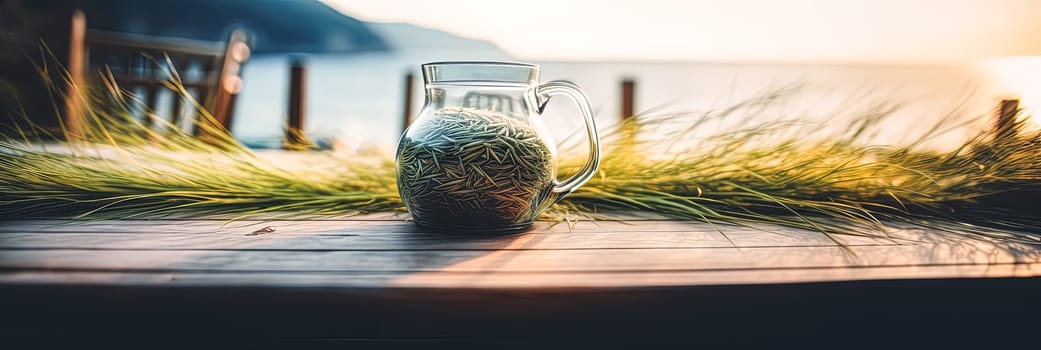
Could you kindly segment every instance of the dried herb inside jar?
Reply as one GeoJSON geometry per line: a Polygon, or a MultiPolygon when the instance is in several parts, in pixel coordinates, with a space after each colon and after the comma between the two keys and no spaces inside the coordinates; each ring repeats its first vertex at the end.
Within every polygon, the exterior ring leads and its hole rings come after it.
{"type": "Polygon", "coordinates": [[[439,226],[476,227],[507,227],[530,221],[536,215],[551,186],[553,179],[554,160],[552,152],[534,129],[508,116],[491,111],[462,108],[450,108],[438,111],[410,132],[415,138],[404,137],[398,148],[398,185],[401,196],[417,223],[439,226]]]}

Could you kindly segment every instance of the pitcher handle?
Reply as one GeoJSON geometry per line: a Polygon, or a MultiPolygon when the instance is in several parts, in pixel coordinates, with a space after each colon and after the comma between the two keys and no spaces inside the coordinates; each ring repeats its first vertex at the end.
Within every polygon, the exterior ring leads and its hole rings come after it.
{"type": "Polygon", "coordinates": [[[557,202],[591,179],[598,170],[600,159],[600,150],[598,134],[593,115],[591,106],[587,97],[577,84],[564,80],[554,80],[538,86],[537,90],[539,113],[541,114],[549,100],[552,96],[559,95],[566,96],[577,105],[584,119],[589,142],[589,156],[587,161],[577,173],[562,182],[554,181],[555,185],[552,190],[552,196],[544,206],[544,208],[557,202]]]}

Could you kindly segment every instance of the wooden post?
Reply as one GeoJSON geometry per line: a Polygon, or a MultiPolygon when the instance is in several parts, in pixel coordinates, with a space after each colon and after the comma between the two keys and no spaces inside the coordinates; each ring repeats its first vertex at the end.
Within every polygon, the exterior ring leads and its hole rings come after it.
{"type": "Polygon", "coordinates": [[[410,70],[405,77],[404,85],[403,118],[402,132],[404,132],[411,123],[412,113],[412,108],[414,75],[410,70]]]}
{"type": "Polygon", "coordinates": [[[227,44],[223,58],[222,67],[220,68],[213,110],[212,114],[219,127],[230,133],[232,122],[231,107],[234,101],[234,97],[240,92],[242,83],[240,72],[241,66],[249,57],[251,52],[247,43],[247,33],[242,30],[235,30],[231,35],[227,44]]]}
{"type": "Polygon", "coordinates": [[[620,114],[622,138],[620,141],[621,148],[631,148],[636,146],[636,136],[639,132],[638,125],[633,118],[635,115],[635,80],[628,78],[622,80],[621,85],[621,97],[620,114]]]}
{"type": "Polygon", "coordinates": [[[71,21],[69,52],[67,69],[69,76],[65,99],[65,113],[63,121],[67,139],[77,139],[82,138],[86,121],[84,115],[83,89],[86,89],[84,75],[86,60],[85,39],[87,26],[85,15],[82,11],[77,9],[73,13],[71,21]]]}
{"type": "Polygon", "coordinates": [[[1007,139],[1015,136],[1016,131],[1015,127],[1016,117],[1019,111],[1019,100],[1015,99],[1005,99],[1000,102],[995,116],[994,133],[995,140],[1007,139]]]}
{"type": "MultiPolygon", "coordinates": [[[[145,86],[145,100],[147,109],[143,115],[142,125],[147,129],[152,129],[155,124],[155,120],[160,118],[157,112],[158,101],[158,97],[160,89],[160,85],[152,83],[150,83],[145,86]]],[[[142,77],[142,79],[154,79],[158,72],[154,69],[148,69],[145,74],[151,75],[146,77],[142,77]]]]}
{"type": "Polygon", "coordinates": [[[621,85],[622,89],[621,104],[621,119],[625,120],[634,116],[635,112],[634,96],[635,92],[635,81],[631,79],[624,79],[621,85]]]}
{"type": "Polygon", "coordinates": [[[306,63],[302,57],[292,57],[291,61],[288,112],[288,127],[286,132],[284,145],[286,149],[299,149],[301,145],[306,145],[303,131],[303,127],[305,115],[306,91],[306,63]]]}
{"type": "Polygon", "coordinates": [[[1007,128],[1014,123],[1016,114],[1018,113],[1019,105],[1019,100],[1015,99],[1004,99],[999,104],[996,119],[995,128],[999,130],[1002,129],[1007,128]]]}

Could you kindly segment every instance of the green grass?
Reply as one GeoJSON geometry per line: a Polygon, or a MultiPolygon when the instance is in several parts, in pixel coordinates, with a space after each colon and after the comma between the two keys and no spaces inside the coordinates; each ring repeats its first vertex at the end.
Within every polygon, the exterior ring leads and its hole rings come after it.
{"type": "MultiPolygon", "coordinates": [[[[1026,129],[1025,116],[1003,131],[982,131],[953,150],[935,151],[921,145],[955,123],[947,118],[916,142],[895,146],[870,145],[869,136],[883,127],[893,108],[869,108],[852,120],[845,132],[817,136],[820,123],[792,120],[768,122],[706,134],[707,125],[748,117],[788,92],[781,88],[723,109],[695,114],[649,114],[632,118],[603,137],[605,153],[597,176],[545,215],[551,218],[598,218],[601,213],[636,210],[711,223],[746,225],[773,224],[832,233],[883,235],[887,226],[909,225],[943,230],[949,233],[1038,243],[1041,236],[1041,172],[1041,133],[1026,129]],[[668,137],[645,140],[636,133],[656,128],[674,130],[668,137]]],[[[11,218],[35,216],[102,218],[138,218],[213,214],[234,218],[267,213],[291,215],[349,214],[404,210],[395,185],[393,158],[360,159],[319,152],[299,153],[297,162],[275,162],[244,148],[211,123],[212,118],[202,110],[199,125],[215,136],[203,141],[168,124],[148,129],[128,115],[138,103],[111,83],[103,89],[89,94],[91,122],[81,141],[64,143],[62,152],[49,152],[39,140],[41,129],[20,130],[0,143],[0,216],[11,218]]],[[[578,168],[579,162],[563,161],[564,172],[578,168]]],[[[168,87],[184,92],[175,79],[168,87]]]]}

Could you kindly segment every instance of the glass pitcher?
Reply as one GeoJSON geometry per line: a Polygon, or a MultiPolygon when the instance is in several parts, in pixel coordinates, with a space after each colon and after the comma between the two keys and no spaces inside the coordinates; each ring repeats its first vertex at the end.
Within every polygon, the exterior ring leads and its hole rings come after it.
{"type": "Polygon", "coordinates": [[[529,226],[539,214],[589,180],[597,170],[599,162],[598,134],[588,99],[576,84],[566,81],[552,81],[539,86],[539,66],[530,64],[495,62],[436,62],[422,65],[427,101],[418,116],[401,137],[396,152],[397,185],[402,199],[416,224],[437,228],[490,231],[519,229],[529,226]],[[563,181],[556,180],[556,145],[543,123],[541,114],[550,98],[557,95],[565,96],[577,104],[586,126],[589,142],[589,157],[583,167],[573,176],[563,181]]]}

